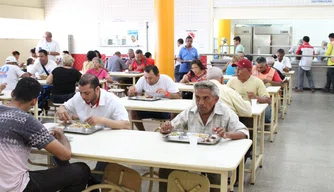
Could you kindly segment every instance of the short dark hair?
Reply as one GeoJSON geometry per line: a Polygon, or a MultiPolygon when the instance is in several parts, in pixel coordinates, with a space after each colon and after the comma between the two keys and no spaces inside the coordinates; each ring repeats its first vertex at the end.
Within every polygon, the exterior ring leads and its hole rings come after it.
{"type": "Polygon", "coordinates": [[[27,61],[27,66],[30,66],[28,65],[33,64],[33,60],[34,59],[31,58],[27,59],[26,63],[27,61]]]}
{"type": "Polygon", "coordinates": [[[82,86],[88,85],[89,83],[91,89],[92,88],[94,89],[99,86],[99,80],[95,75],[91,74],[85,74],[83,75],[82,75],[79,81],[79,85],[82,86]]]}
{"type": "Polygon", "coordinates": [[[96,58],[96,52],[91,50],[92,51],[88,51],[86,55],[86,57],[88,61],[92,61],[95,56],[96,58]]]}
{"type": "Polygon", "coordinates": [[[237,36],[233,38],[233,40],[241,42],[241,40],[240,36],[237,36]]]}
{"type": "Polygon", "coordinates": [[[13,51],[12,53],[13,57],[15,55],[19,55],[21,54],[17,51],[13,51]]]}
{"type": "Polygon", "coordinates": [[[285,53],[284,49],[279,49],[278,48],[277,53],[284,54],[285,54],[285,53]]]}
{"type": "MultiPolygon", "coordinates": [[[[198,66],[201,70],[205,70],[206,68],[200,60],[196,59],[194,61],[193,59],[190,63],[190,66],[194,64],[198,65],[198,66]]],[[[195,76],[194,72],[191,70],[190,71],[191,76],[195,76]]]]}
{"type": "Polygon", "coordinates": [[[49,55],[48,54],[48,52],[46,50],[42,49],[37,52],[39,53],[44,53],[45,56],[49,55]]]}
{"type": "Polygon", "coordinates": [[[258,57],[256,60],[257,63],[266,63],[266,58],[262,57],[258,57]]]}
{"type": "Polygon", "coordinates": [[[42,88],[39,82],[36,80],[30,77],[25,77],[18,81],[18,82],[14,90],[13,91],[13,96],[14,100],[25,103],[29,102],[38,97],[42,89],[42,88]]]}
{"type": "Polygon", "coordinates": [[[149,52],[146,52],[145,55],[146,58],[148,58],[152,56],[153,55],[149,52]]]}
{"type": "Polygon", "coordinates": [[[328,37],[330,38],[334,38],[334,33],[330,33],[328,37]]]}
{"type": "Polygon", "coordinates": [[[152,70],[154,74],[155,75],[157,76],[159,74],[159,70],[157,66],[153,65],[149,65],[145,67],[144,71],[148,73],[150,73],[152,70]]]}
{"type": "Polygon", "coordinates": [[[134,52],[137,54],[143,54],[142,50],[138,49],[134,52]]]}
{"type": "Polygon", "coordinates": [[[98,56],[101,60],[102,57],[99,51],[97,50],[95,50],[95,54],[96,52],[98,56]]]}
{"type": "Polygon", "coordinates": [[[30,48],[30,53],[35,53],[36,52],[36,48],[32,48],[31,50],[30,48]]]}
{"type": "Polygon", "coordinates": [[[65,54],[69,54],[69,51],[64,50],[63,53],[65,54]]]}
{"type": "Polygon", "coordinates": [[[178,43],[183,44],[184,42],[185,41],[181,38],[180,37],[177,41],[178,43]]]}
{"type": "Polygon", "coordinates": [[[117,51],[113,54],[117,55],[121,55],[122,54],[118,51],[117,51]]]}
{"type": "Polygon", "coordinates": [[[309,42],[310,40],[311,39],[307,36],[304,36],[303,39],[304,42],[309,42]]]}
{"type": "Polygon", "coordinates": [[[190,36],[188,36],[187,35],[186,40],[189,39],[194,39],[190,36]]]}

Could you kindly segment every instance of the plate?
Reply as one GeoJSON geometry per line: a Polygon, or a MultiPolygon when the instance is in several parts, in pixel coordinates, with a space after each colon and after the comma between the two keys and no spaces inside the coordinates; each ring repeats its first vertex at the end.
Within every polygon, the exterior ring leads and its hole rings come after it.
{"type": "MultiPolygon", "coordinates": [[[[211,135],[202,133],[197,133],[198,137],[198,144],[213,145],[219,142],[221,138],[215,134],[211,135]]],[[[176,142],[189,143],[189,141],[188,137],[185,132],[173,132],[169,134],[163,136],[167,141],[176,142]]]]}
{"type": "Polygon", "coordinates": [[[139,96],[136,96],[132,97],[128,97],[129,100],[133,100],[146,101],[156,101],[162,99],[159,97],[151,97],[139,96]]]}

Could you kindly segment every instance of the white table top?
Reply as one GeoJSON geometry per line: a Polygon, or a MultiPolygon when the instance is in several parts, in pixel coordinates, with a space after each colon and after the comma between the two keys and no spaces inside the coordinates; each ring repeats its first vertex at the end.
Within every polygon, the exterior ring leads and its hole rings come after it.
{"type": "Polygon", "coordinates": [[[120,100],[127,110],[149,111],[156,112],[162,112],[179,113],[188,108],[193,104],[194,104],[194,101],[190,100],[176,99],[163,99],[156,101],[142,101],[130,100],[126,97],[124,97],[120,99],[120,100]]]}
{"type": "Polygon", "coordinates": [[[180,92],[181,91],[194,92],[194,85],[188,85],[184,83],[175,83],[177,86],[180,92]]]}
{"type": "Polygon", "coordinates": [[[193,148],[188,144],[168,142],[164,141],[161,134],[156,132],[125,130],[115,130],[105,129],[105,130],[89,135],[65,134],[72,137],[71,146],[73,158],[88,158],[96,160],[146,166],[165,168],[179,169],[217,173],[233,170],[236,168],[248,149],[251,145],[252,141],[247,139],[239,140],[235,141],[222,139],[217,145],[199,145],[193,148]]]}
{"type": "Polygon", "coordinates": [[[252,116],[256,116],[260,115],[264,112],[268,105],[269,104],[256,104],[256,105],[251,107],[252,112],[252,116]]]}
{"type": "Polygon", "coordinates": [[[287,75],[292,75],[296,72],[294,71],[288,71],[290,72],[285,72],[282,74],[287,75]]]}
{"type": "Polygon", "coordinates": [[[109,72],[109,75],[113,77],[126,77],[130,78],[135,77],[140,77],[144,75],[144,73],[134,73],[118,72],[109,72]]]}
{"type": "Polygon", "coordinates": [[[1,95],[0,98],[1,101],[7,101],[12,99],[11,94],[12,90],[4,90],[0,93],[3,93],[5,95],[1,95]]]}
{"type": "MultiPolygon", "coordinates": [[[[46,83],[47,85],[46,80],[36,80],[42,85],[46,85],[46,83]]],[[[106,79],[102,79],[98,81],[100,82],[98,83],[102,84],[107,82],[107,80],[106,79]]]]}
{"type": "Polygon", "coordinates": [[[235,77],[237,76],[228,75],[224,75],[224,80],[229,80],[234,77],[235,77]]]}
{"type": "Polygon", "coordinates": [[[281,88],[280,86],[270,86],[266,87],[267,92],[270,94],[275,94],[279,92],[281,88]]]}

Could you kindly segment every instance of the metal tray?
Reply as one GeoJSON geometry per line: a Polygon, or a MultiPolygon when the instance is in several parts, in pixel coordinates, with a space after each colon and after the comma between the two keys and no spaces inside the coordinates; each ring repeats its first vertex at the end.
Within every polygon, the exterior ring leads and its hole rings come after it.
{"type": "Polygon", "coordinates": [[[63,131],[66,133],[74,133],[88,135],[94,133],[103,129],[103,127],[101,126],[93,126],[90,128],[82,128],[72,127],[68,126],[70,127],[64,127],[63,131]]]}
{"type": "Polygon", "coordinates": [[[135,96],[133,97],[128,97],[129,100],[133,100],[146,101],[156,101],[162,99],[160,97],[156,97],[148,98],[144,96],[135,96]]]}
{"type": "MultiPolygon", "coordinates": [[[[167,141],[174,142],[189,143],[189,140],[187,135],[182,132],[173,132],[169,134],[163,136],[167,141]]],[[[211,135],[211,138],[208,140],[209,134],[201,134],[200,132],[199,137],[198,144],[211,145],[217,144],[220,140],[222,138],[218,136],[214,134],[215,135],[211,135]]]]}
{"type": "Polygon", "coordinates": [[[3,96],[4,94],[5,93],[0,93],[0,96],[3,96]]]}
{"type": "Polygon", "coordinates": [[[133,74],[140,74],[142,72],[131,71],[126,72],[124,73],[133,74]]]}

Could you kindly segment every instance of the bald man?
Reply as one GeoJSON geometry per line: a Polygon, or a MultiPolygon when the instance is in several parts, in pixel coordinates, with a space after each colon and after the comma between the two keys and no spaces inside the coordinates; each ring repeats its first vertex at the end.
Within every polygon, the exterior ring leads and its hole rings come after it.
{"type": "Polygon", "coordinates": [[[40,40],[36,47],[36,52],[37,54],[39,50],[46,50],[48,53],[48,58],[51,60],[56,61],[56,56],[60,55],[60,48],[58,42],[54,41],[52,38],[52,33],[47,31],[48,32],[45,32],[43,39],[40,40]]]}

